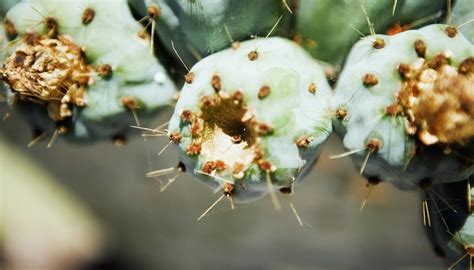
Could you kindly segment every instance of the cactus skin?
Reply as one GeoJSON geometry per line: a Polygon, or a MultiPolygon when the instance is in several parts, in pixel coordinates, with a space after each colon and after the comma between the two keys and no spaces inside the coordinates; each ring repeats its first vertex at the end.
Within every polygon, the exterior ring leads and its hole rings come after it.
{"type": "MultiPolygon", "coordinates": [[[[468,157],[473,157],[472,135],[474,118],[469,110],[473,105],[468,93],[472,93],[473,80],[472,61],[474,54],[474,46],[460,34],[450,37],[446,31],[451,28],[445,25],[430,25],[419,30],[407,31],[391,37],[382,35],[372,36],[357,43],[352,50],[336,87],[333,109],[344,109],[347,113],[346,117],[334,121],[335,129],[343,139],[344,146],[349,150],[368,149],[352,155],[355,162],[360,169],[368,152],[372,152],[363,173],[366,177],[390,182],[403,189],[412,189],[425,182],[437,183],[459,181],[473,174],[474,166],[468,157]],[[407,86],[411,79],[401,79],[405,76],[412,76],[405,71],[414,69],[417,62],[420,66],[423,61],[419,55],[424,55],[426,64],[433,65],[440,61],[440,69],[434,74],[442,79],[448,73],[458,76],[447,80],[455,90],[466,91],[467,95],[458,96],[454,104],[467,104],[462,108],[457,108],[468,114],[466,121],[455,127],[454,134],[459,129],[469,129],[465,138],[461,140],[453,139],[445,141],[441,135],[448,135],[450,120],[437,123],[428,127],[443,127],[446,133],[439,135],[439,143],[427,140],[433,137],[425,136],[429,131],[408,121],[411,111],[405,105],[403,98],[407,90],[414,91],[407,86]],[[467,74],[456,73],[458,68],[463,61],[463,69],[467,74]],[[370,149],[372,139],[379,143],[378,147],[370,149]],[[451,151],[455,154],[443,154],[443,151],[451,151]],[[443,61],[448,61],[448,65],[442,65],[443,61]],[[448,55],[448,60],[442,55],[448,55]]],[[[427,85],[439,90],[443,87],[449,87],[441,81],[433,84],[417,82],[416,87],[423,93],[432,93],[424,89],[427,85]]],[[[439,109],[433,115],[448,109],[439,109]]],[[[419,116],[417,120],[430,120],[419,116]]],[[[429,104],[438,104],[431,100],[429,104]]]]}
{"type": "Polygon", "coordinates": [[[156,23],[156,32],[170,54],[175,55],[170,42],[173,41],[179,54],[186,64],[191,66],[201,58],[229,47],[232,43],[231,39],[236,41],[249,39],[251,35],[266,36],[278,20],[280,16],[285,15],[272,34],[279,36],[289,36],[292,26],[293,16],[286,10],[281,0],[196,0],[192,1],[186,0],[128,0],[142,16],[146,15],[147,6],[157,5],[160,11],[156,23]],[[225,26],[230,31],[226,33],[225,26]]]}
{"type": "MultiPolygon", "coordinates": [[[[85,53],[86,62],[92,73],[87,88],[85,98],[85,106],[72,106],[72,116],[61,120],[69,121],[69,134],[71,138],[86,141],[111,137],[118,134],[123,134],[130,130],[129,125],[134,123],[129,109],[138,109],[138,113],[150,113],[170,103],[175,93],[175,87],[163,68],[151,54],[148,41],[139,37],[138,33],[142,32],[142,26],[133,19],[126,2],[121,0],[107,1],[59,1],[39,0],[19,3],[9,11],[6,17],[6,22],[11,22],[22,42],[8,51],[11,56],[16,49],[24,49],[26,45],[25,37],[31,36],[31,31],[43,36],[39,39],[46,39],[47,34],[51,40],[66,39],[82,48],[85,53]],[[54,19],[56,24],[48,29],[47,20],[42,14],[54,19]]],[[[43,122],[37,124],[43,127],[43,122]]]]}
{"type": "MultiPolygon", "coordinates": [[[[298,35],[302,40],[302,44],[315,58],[335,64],[342,64],[342,63],[353,44],[360,39],[360,34],[355,30],[350,25],[368,36],[369,30],[365,16],[362,10],[360,1],[356,0],[305,0],[299,2],[296,29],[298,35]]],[[[437,13],[441,11],[446,1],[442,0],[399,0],[394,15],[392,16],[393,0],[365,0],[363,3],[374,27],[375,33],[385,33],[398,23],[405,26],[413,22],[437,13]]]]}
{"type": "Polygon", "coordinates": [[[474,0],[456,0],[452,12],[452,20],[451,24],[457,26],[467,23],[467,24],[459,28],[463,35],[473,43],[474,43],[474,22],[471,21],[474,20],[474,0]]]}
{"type": "Polygon", "coordinates": [[[21,1],[19,0],[2,0],[0,3],[0,18],[3,18],[9,9],[13,7],[13,6],[19,2],[21,1]]]}
{"type": "Polygon", "coordinates": [[[432,187],[434,191],[429,199],[427,200],[429,208],[431,220],[431,226],[426,226],[425,229],[434,247],[436,253],[442,257],[447,266],[455,266],[450,269],[469,269],[469,263],[473,261],[474,251],[474,179],[470,179],[461,182],[444,184],[432,187]],[[461,257],[467,254],[458,264],[454,265],[461,257]],[[455,212],[450,209],[452,207],[457,211],[455,212]],[[448,207],[446,201],[450,204],[448,207]],[[442,211],[439,209],[447,209],[442,211]]]}
{"type": "Polygon", "coordinates": [[[274,37],[266,39],[259,39],[243,42],[238,49],[230,48],[207,57],[196,64],[189,73],[168,128],[170,139],[177,144],[182,162],[186,165],[186,170],[215,190],[223,189],[227,195],[232,195],[237,202],[253,201],[268,193],[267,176],[270,175],[274,191],[291,192],[293,184],[312,165],[319,154],[323,143],[332,130],[330,117],[327,111],[329,107],[330,89],[320,66],[296,44],[281,38],[274,37]],[[198,171],[202,171],[214,176],[206,175],[198,171]]]}

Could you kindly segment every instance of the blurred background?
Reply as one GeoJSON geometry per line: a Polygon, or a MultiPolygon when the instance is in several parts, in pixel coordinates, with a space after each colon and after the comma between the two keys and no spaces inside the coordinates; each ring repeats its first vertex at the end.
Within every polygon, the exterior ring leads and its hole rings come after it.
{"type": "MultiPolygon", "coordinates": [[[[444,269],[441,260],[437,258],[424,233],[422,224],[420,194],[416,192],[402,192],[387,184],[381,184],[374,188],[362,213],[358,210],[367,192],[366,181],[357,175],[349,159],[330,160],[328,156],[344,152],[338,139],[331,138],[316,167],[295,189],[295,194],[290,197],[279,196],[283,206],[282,212],[275,212],[268,197],[251,204],[238,205],[233,211],[226,199],[216,206],[210,214],[200,221],[195,220],[219,196],[184,173],[164,192],[160,193],[160,183],[154,179],[145,177],[146,172],[177,165],[177,156],[171,146],[158,158],[157,153],[168,142],[165,138],[144,140],[139,136],[129,140],[125,146],[117,147],[110,142],[88,145],[72,144],[60,139],[47,150],[47,140],[28,149],[31,138],[28,127],[19,114],[12,113],[8,118],[0,123],[0,157],[0,174],[2,183],[1,254],[2,269],[229,269],[444,269]],[[52,204],[45,203],[43,210],[33,207],[38,204],[28,195],[11,195],[16,179],[11,172],[29,159],[49,174],[48,181],[67,195],[55,199],[55,192],[43,196],[40,189],[31,187],[40,199],[52,199],[52,204]],[[69,221],[45,226],[51,222],[51,215],[41,213],[62,205],[70,205],[72,200],[76,208],[67,212],[69,221]],[[286,200],[291,198],[305,225],[300,227],[286,200]],[[27,156],[18,158],[13,167],[7,165],[15,150],[27,156]],[[24,227],[15,226],[16,215],[21,215],[24,227]],[[58,233],[67,236],[54,238],[58,233]]],[[[162,113],[152,126],[164,123],[171,114],[171,109],[162,113]]],[[[25,187],[15,191],[20,193],[30,187],[25,187]]],[[[36,179],[36,174],[25,178],[36,179]]]]}

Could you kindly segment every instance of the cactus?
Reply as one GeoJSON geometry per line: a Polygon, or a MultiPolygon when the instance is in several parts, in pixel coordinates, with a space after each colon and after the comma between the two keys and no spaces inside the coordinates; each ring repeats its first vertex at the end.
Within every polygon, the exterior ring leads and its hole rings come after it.
{"type": "Polygon", "coordinates": [[[140,35],[143,31],[142,26],[133,19],[126,2],[121,0],[109,1],[62,1],[36,0],[17,4],[8,12],[5,22],[6,35],[12,40],[5,48],[6,53],[3,67],[0,71],[2,78],[21,101],[34,101],[36,105],[22,105],[31,117],[40,117],[34,112],[46,107],[50,119],[43,117],[34,123],[42,127],[53,124],[60,126],[62,131],[68,130],[70,137],[80,140],[90,140],[110,137],[128,132],[130,124],[134,123],[130,110],[138,110],[144,113],[149,113],[171,102],[176,89],[164,69],[150,53],[149,42],[140,35]]]}
{"type": "Polygon", "coordinates": [[[242,42],[238,48],[230,48],[207,57],[196,64],[189,73],[168,128],[170,140],[178,146],[181,160],[187,170],[198,179],[216,190],[223,190],[225,194],[240,202],[251,201],[261,197],[271,191],[291,192],[293,184],[313,163],[320,152],[322,145],[332,130],[330,116],[328,112],[330,89],[320,66],[295,43],[281,38],[274,37],[266,39],[258,39],[242,42]]]}
{"type": "Polygon", "coordinates": [[[463,34],[468,39],[474,44],[474,0],[456,0],[455,4],[453,8],[452,15],[449,19],[452,17],[452,21],[447,23],[451,23],[453,25],[458,26],[459,29],[463,34]]]}
{"type": "Polygon", "coordinates": [[[143,17],[147,15],[156,22],[156,32],[170,54],[175,54],[171,42],[173,42],[179,55],[187,65],[192,65],[203,57],[228,47],[235,41],[246,40],[252,35],[263,36],[267,35],[278,20],[280,16],[284,15],[273,33],[280,36],[289,36],[292,27],[293,16],[284,8],[289,8],[285,1],[277,0],[261,0],[257,1],[247,0],[190,0],[128,0],[143,17]],[[160,10],[157,16],[153,10],[160,10]]]}
{"type": "Polygon", "coordinates": [[[21,0],[2,0],[0,3],[0,18],[3,18],[8,10],[11,8],[21,0]]]}
{"type": "Polygon", "coordinates": [[[344,146],[352,152],[357,165],[369,179],[391,182],[401,188],[408,189],[422,185],[463,180],[473,173],[474,167],[472,162],[474,129],[473,93],[474,77],[474,46],[453,27],[445,25],[431,25],[418,30],[408,31],[392,36],[377,35],[366,38],[355,45],[350,54],[336,87],[333,110],[344,112],[334,123],[336,129],[343,139],[344,146]]]}
{"type": "Polygon", "coordinates": [[[341,64],[354,43],[360,38],[360,34],[369,34],[369,28],[377,33],[383,33],[395,31],[400,31],[413,26],[413,23],[417,24],[434,21],[441,16],[445,0],[417,0],[413,1],[407,0],[402,1],[374,0],[357,1],[335,0],[307,0],[300,1],[297,11],[298,16],[296,29],[297,33],[296,37],[309,52],[316,58],[335,64],[341,64]],[[367,20],[365,11],[360,7],[364,7],[371,21],[371,26],[367,27],[367,20]]]}
{"type": "Polygon", "coordinates": [[[434,187],[432,194],[427,202],[431,222],[430,226],[425,226],[428,235],[434,247],[436,253],[444,259],[445,263],[453,269],[466,269],[473,264],[474,248],[474,179],[470,179],[461,182],[441,185],[434,187]]]}

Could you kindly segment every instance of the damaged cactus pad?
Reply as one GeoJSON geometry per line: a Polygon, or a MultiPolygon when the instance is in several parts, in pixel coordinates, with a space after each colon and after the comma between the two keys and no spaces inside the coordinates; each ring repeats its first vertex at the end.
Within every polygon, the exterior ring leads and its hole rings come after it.
{"type": "Polygon", "coordinates": [[[455,27],[446,25],[431,25],[418,30],[408,31],[392,36],[377,35],[368,37],[357,43],[352,50],[336,87],[334,105],[335,110],[343,112],[334,123],[336,129],[343,139],[344,146],[353,154],[354,160],[365,176],[376,181],[385,181],[390,182],[401,188],[408,189],[431,184],[463,180],[473,173],[474,140],[474,46],[455,27]]]}
{"type": "Polygon", "coordinates": [[[148,113],[170,103],[175,93],[175,88],[164,69],[152,54],[148,39],[143,37],[143,28],[131,15],[126,0],[104,1],[72,1],[37,0],[18,3],[8,13],[5,20],[6,35],[10,41],[4,48],[3,65],[0,71],[1,79],[8,84],[15,97],[15,101],[27,107],[27,114],[38,119],[38,107],[44,108],[48,116],[34,121],[42,130],[55,125],[75,139],[94,139],[107,138],[126,133],[129,129],[129,125],[135,123],[131,112],[148,113]]]}
{"type": "Polygon", "coordinates": [[[329,109],[330,88],[321,67],[296,44],[291,41],[276,37],[242,42],[239,47],[230,48],[205,58],[195,65],[188,74],[169,126],[169,136],[179,149],[181,162],[185,165],[187,171],[217,191],[222,189],[225,195],[231,196],[238,201],[251,201],[263,196],[269,192],[279,191],[290,194],[294,183],[315,161],[321,151],[321,147],[332,130],[329,109]]]}

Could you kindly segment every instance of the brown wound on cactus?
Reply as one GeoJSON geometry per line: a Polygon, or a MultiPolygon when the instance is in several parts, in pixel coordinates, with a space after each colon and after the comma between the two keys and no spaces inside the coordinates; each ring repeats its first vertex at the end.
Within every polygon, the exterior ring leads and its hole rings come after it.
{"type": "Polygon", "coordinates": [[[88,25],[89,24],[94,20],[96,13],[92,8],[88,8],[84,10],[82,17],[82,22],[84,25],[88,25]]]}
{"type": "Polygon", "coordinates": [[[5,18],[4,24],[5,28],[5,32],[7,39],[11,41],[17,38],[18,34],[18,33],[14,24],[10,20],[6,19],[5,18]]]}
{"type": "Polygon", "coordinates": [[[70,108],[67,104],[73,104],[77,106],[86,106],[86,101],[85,97],[87,87],[91,81],[90,75],[92,68],[87,64],[81,48],[65,37],[60,37],[56,39],[34,35],[31,43],[20,49],[18,49],[5,60],[3,68],[0,69],[0,79],[9,84],[13,92],[17,93],[20,97],[47,105],[49,115],[54,121],[58,121],[70,116],[71,112],[70,108]],[[50,72],[54,72],[57,76],[51,77],[50,72]]]}

